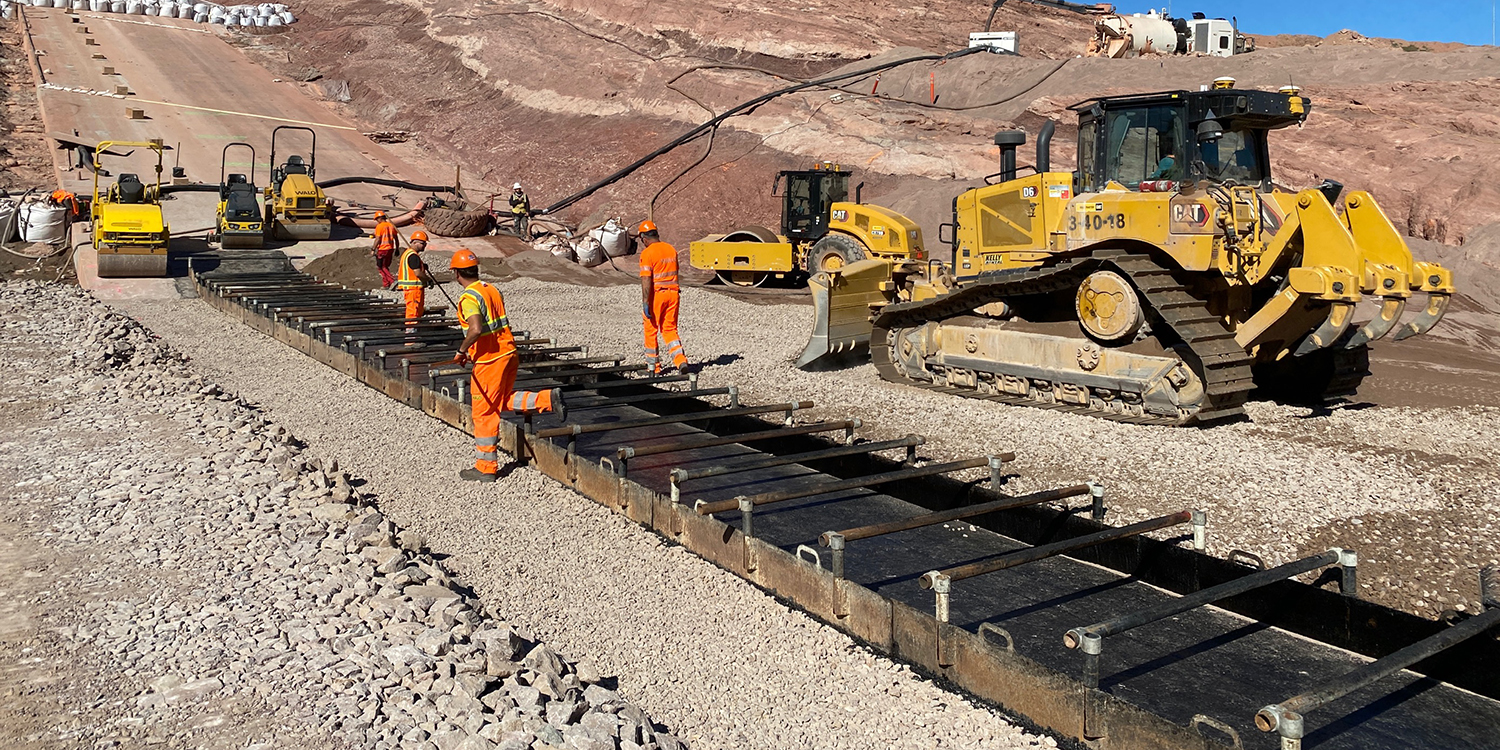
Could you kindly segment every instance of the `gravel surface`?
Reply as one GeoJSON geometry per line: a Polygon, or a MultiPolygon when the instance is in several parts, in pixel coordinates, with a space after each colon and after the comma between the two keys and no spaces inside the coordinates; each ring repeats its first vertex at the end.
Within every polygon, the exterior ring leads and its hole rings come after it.
{"type": "MultiPolygon", "coordinates": [[[[997,714],[937,687],[901,666],[859,647],[844,635],[785,607],[749,584],[638,527],[529,468],[517,469],[498,485],[479,486],[458,481],[456,473],[473,455],[470,438],[222,316],[199,301],[135,302],[127,310],[194,359],[195,365],[298,434],[311,448],[368,481],[358,489],[373,496],[383,514],[422,535],[469,584],[510,622],[529,629],[564,655],[588,654],[602,673],[618,676],[619,690],[698,748],[814,748],[1053,747],[1054,739],[1026,734],[997,714]]],[[[532,316],[520,326],[544,322],[532,316]]]]}
{"type": "Polygon", "coordinates": [[[436,750],[642,750],[678,750],[685,745],[617,692],[593,662],[569,663],[521,627],[489,615],[426,549],[422,535],[393,525],[335,462],[321,460],[288,430],[196,373],[184,358],[136,323],[72,288],[25,283],[0,286],[0,360],[10,375],[0,386],[7,416],[0,428],[0,476],[14,487],[0,502],[0,678],[9,720],[0,725],[0,746],[106,748],[148,745],[225,748],[342,747],[436,750]]]}
{"type": "MultiPolygon", "coordinates": [[[[811,309],[803,305],[751,304],[703,289],[685,288],[681,330],[691,360],[701,363],[706,387],[737,384],[748,402],[811,398],[819,408],[806,418],[856,416],[864,420],[863,437],[887,440],[913,431],[927,436],[926,456],[949,459],[1015,449],[1013,489],[1028,491],[1095,478],[1106,484],[1111,523],[1134,522],[1191,506],[1209,511],[1209,552],[1222,556],[1234,548],[1252,551],[1273,564],[1338,544],[1360,552],[1363,597],[1430,617],[1450,608],[1474,610],[1478,601],[1476,570],[1500,557],[1500,540],[1489,490],[1500,477],[1491,443],[1500,430],[1500,408],[1360,408],[1315,415],[1306,409],[1252,401],[1247,422],[1204,429],[1131,426],[1092,418],[942,395],[882,381],[870,364],[833,372],[805,373],[789,365],[801,351],[811,324],[811,309]]],[[[508,309],[531,328],[600,351],[639,357],[638,291],[632,288],[584,288],[523,278],[503,283],[508,309]]]]}

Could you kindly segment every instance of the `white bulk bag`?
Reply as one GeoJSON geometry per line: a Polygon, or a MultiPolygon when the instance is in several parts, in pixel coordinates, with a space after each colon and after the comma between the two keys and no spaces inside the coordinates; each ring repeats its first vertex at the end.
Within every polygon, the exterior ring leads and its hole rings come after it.
{"type": "Polygon", "coordinates": [[[34,243],[59,244],[65,240],[65,225],[64,221],[67,209],[61,206],[54,206],[39,202],[33,202],[20,206],[21,235],[24,241],[34,243]]]}

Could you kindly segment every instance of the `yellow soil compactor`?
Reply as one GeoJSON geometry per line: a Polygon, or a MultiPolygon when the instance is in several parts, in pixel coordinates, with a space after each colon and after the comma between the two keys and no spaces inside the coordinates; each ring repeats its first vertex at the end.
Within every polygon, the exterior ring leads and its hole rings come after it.
{"type": "Polygon", "coordinates": [[[219,186],[219,201],[216,219],[215,239],[225,248],[263,248],[266,234],[259,192],[254,184],[255,150],[251,143],[233,142],[225,146],[221,155],[221,182],[219,186]],[[250,165],[249,174],[227,172],[229,150],[236,147],[247,149],[250,155],[250,165]]]}
{"type": "Polygon", "coordinates": [[[265,191],[265,222],[273,239],[288,240],[326,240],[330,238],[332,226],[332,212],[323,190],[316,182],[316,133],[311,128],[296,126],[279,126],[272,130],[270,159],[272,166],[271,180],[265,191]],[[299,155],[290,155],[284,164],[276,165],[277,136],[284,130],[303,130],[312,135],[308,161],[299,155]]]}
{"type": "Polygon", "coordinates": [[[690,243],[690,264],[696,268],[713,271],[723,283],[741,286],[760,286],[766,279],[840,270],[850,263],[873,258],[895,261],[919,261],[925,258],[920,227],[905,216],[885,208],[847,200],[850,172],[830,163],[820,162],[811,170],[780,171],[775,184],[784,182],[781,235],[756,225],[690,243]]]}
{"type": "Polygon", "coordinates": [[[1093,415],[1126,422],[1172,425],[1201,424],[1237,417],[1253,388],[1272,398],[1316,403],[1352,393],[1367,372],[1368,345],[1395,330],[1394,341],[1424,333],[1440,321],[1455,286],[1449,269],[1416,259],[1372,195],[1331,182],[1295,193],[1273,188],[1267,142],[1270,131],[1303,123],[1311,105],[1293,86],[1274,92],[1239,89],[1223,78],[1207,91],[1178,91],[1088,100],[1070,108],[1079,115],[1079,162],[1074,173],[1049,170],[1050,121],[1038,137],[1035,173],[1020,176],[1015,157],[1025,133],[1006,131],[995,136],[1002,160],[999,182],[962,193],[954,203],[954,225],[944,225],[952,259],[920,265],[867,260],[812,277],[816,327],[798,366],[810,367],[867,350],[883,378],[954,394],[1093,415]],[[1405,325],[1399,322],[1409,300],[1420,294],[1426,301],[1405,325]],[[1379,303],[1370,321],[1354,322],[1361,300],[1379,303]]]}
{"type": "Polygon", "coordinates": [[[91,208],[92,244],[97,254],[97,272],[100,277],[158,277],[167,275],[170,234],[160,203],[164,145],[160,140],[146,142],[103,141],[95,147],[93,158],[94,175],[91,208]],[[100,187],[101,155],[116,146],[150,149],[157,154],[156,175],[151,184],[143,183],[136,173],[123,173],[101,194],[100,187]]]}

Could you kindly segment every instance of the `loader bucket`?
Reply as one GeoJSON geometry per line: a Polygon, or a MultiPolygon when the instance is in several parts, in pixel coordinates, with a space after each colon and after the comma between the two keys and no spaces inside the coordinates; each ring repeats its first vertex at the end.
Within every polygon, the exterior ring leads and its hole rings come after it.
{"type": "Polygon", "coordinates": [[[808,281],[813,300],[815,320],[811,336],[802,354],[794,363],[800,369],[823,369],[862,361],[867,357],[870,345],[872,308],[881,307],[892,299],[893,264],[885,260],[873,259],[856,262],[835,271],[816,274],[808,281]]]}

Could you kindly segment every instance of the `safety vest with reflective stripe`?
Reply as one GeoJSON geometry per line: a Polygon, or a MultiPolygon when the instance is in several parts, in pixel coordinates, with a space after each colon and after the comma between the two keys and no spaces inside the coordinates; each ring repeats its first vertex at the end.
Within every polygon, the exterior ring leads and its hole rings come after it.
{"type": "Polygon", "coordinates": [[[508,322],[502,296],[495,287],[482,281],[477,281],[467,287],[458,300],[458,315],[461,324],[467,332],[469,315],[478,314],[481,322],[481,334],[468,353],[469,357],[477,363],[488,363],[515,352],[514,338],[508,322]]]}
{"type": "Polygon", "coordinates": [[[374,233],[377,240],[377,249],[380,251],[395,251],[397,244],[397,238],[398,234],[394,224],[388,221],[383,220],[377,224],[374,233]]]}
{"type": "Polygon", "coordinates": [[[399,260],[399,272],[396,288],[400,289],[419,288],[423,285],[418,275],[418,269],[411,268],[411,260],[413,256],[420,257],[414,249],[408,247],[402,254],[399,260]]]}
{"type": "Polygon", "coordinates": [[[677,252],[670,244],[658,241],[645,248],[640,255],[640,277],[651,277],[653,288],[657,290],[678,290],[678,269],[677,252]]]}

